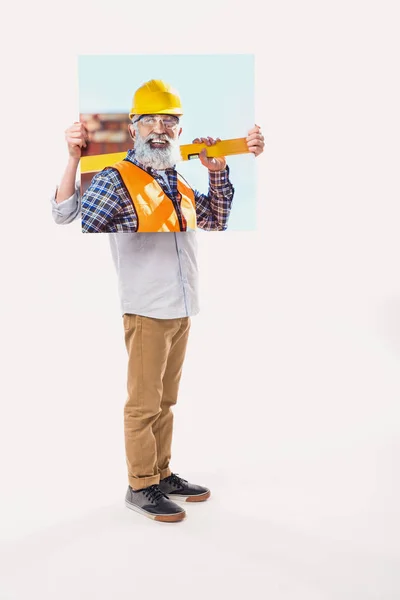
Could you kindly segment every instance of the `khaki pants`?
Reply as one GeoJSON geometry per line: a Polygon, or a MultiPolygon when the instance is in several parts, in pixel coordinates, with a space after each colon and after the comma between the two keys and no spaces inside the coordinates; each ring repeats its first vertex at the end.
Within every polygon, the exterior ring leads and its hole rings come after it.
{"type": "Polygon", "coordinates": [[[123,314],[125,341],[128,355],[127,391],[128,395],[124,410],[124,423],[126,456],[129,483],[132,488],[136,490],[152,485],[171,474],[169,463],[171,456],[171,449],[173,425],[173,415],[171,407],[176,404],[182,369],[190,326],[190,318],[166,319],[157,319],[131,314],[123,314]]]}

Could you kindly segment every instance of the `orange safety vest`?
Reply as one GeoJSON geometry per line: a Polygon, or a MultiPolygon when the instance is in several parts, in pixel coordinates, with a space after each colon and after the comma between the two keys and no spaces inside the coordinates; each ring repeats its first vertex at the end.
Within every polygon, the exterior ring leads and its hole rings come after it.
{"type": "Polygon", "coordinates": [[[173,201],[165,193],[158,182],[147,172],[129,161],[124,160],[115,164],[111,167],[118,171],[133,204],[138,220],[137,232],[157,232],[184,231],[196,228],[196,214],[194,192],[178,173],[177,187],[181,197],[180,204],[180,214],[176,211],[173,201]]]}

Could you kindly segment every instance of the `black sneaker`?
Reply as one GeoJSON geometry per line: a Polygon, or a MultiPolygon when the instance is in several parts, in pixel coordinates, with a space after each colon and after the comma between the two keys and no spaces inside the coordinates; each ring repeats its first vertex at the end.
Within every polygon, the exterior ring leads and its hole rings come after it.
{"type": "Polygon", "coordinates": [[[193,484],[191,484],[177,475],[172,473],[170,476],[161,480],[159,484],[160,490],[170,498],[182,501],[191,502],[199,502],[207,500],[211,494],[210,490],[208,488],[193,484]]]}
{"type": "Polygon", "coordinates": [[[129,486],[126,494],[125,503],[127,507],[140,513],[156,521],[171,522],[175,522],[183,520],[186,515],[185,511],[179,506],[170,500],[160,489],[158,485],[153,485],[140,490],[134,490],[129,486]]]}

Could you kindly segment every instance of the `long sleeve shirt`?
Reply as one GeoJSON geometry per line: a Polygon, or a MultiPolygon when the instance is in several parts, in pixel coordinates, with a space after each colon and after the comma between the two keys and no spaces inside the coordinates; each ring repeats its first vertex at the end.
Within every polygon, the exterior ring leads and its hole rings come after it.
{"type": "MultiPolygon", "coordinates": [[[[132,233],[132,222],[124,219],[122,209],[119,214],[121,221],[113,220],[117,231],[107,233],[109,240],[113,260],[117,274],[121,313],[131,313],[161,319],[177,318],[196,315],[199,311],[197,249],[197,231],[154,233],[132,233]]],[[[194,192],[200,200],[198,210],[198,226],[209,231],[218,231],[226,229],[234,190],[229,178],[229,168],[216,173],[209,171],[209,189],[207,195],[194,192]]],[[[79,184],[77,182],[75,193],[69,198],[57,204],[54,194],[51,199],[52,215],[57,224],[67,224],[81,216],[82,202],[79,184]]],[[[162,175],[155,173],[160,184],[167,194],[170,185],[174,186],[173,175],[171,171],[162,175]]],[[[95,221],[102,221],[98,216],[81,228],[89,232],[92,225],[96,229],[95,221]]],[[[114,199],[115,188],[105,195],[114,199]]],[[[91,186],[93,194],[96,183],[92,182],[91,186]]],[[[118,203],[122,201],[120,195],[118,203]]]]}

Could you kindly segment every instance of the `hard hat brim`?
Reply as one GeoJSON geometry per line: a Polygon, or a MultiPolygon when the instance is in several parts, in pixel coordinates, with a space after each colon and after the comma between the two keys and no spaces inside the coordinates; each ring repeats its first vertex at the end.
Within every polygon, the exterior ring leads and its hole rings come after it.
{"type": "Polygon", "coordinates": [[[178,108],[167,108],[169,109],[151,111],[151,113],[148,109],[147,111],[143,111],[132,109],[132,112],[128,115],[131,120],[133,116],[138,115],[138,116],[148,114],[168,114],[176,116],[183,116],[183,114],[182,109],[178,108]]]}

